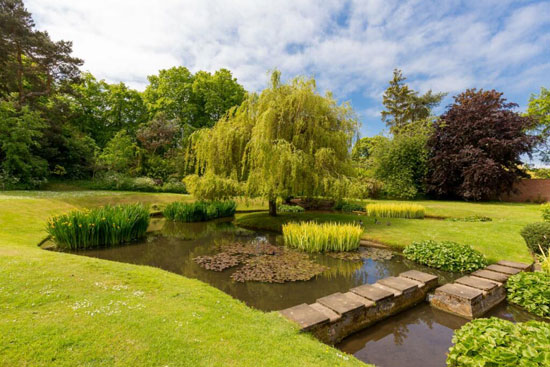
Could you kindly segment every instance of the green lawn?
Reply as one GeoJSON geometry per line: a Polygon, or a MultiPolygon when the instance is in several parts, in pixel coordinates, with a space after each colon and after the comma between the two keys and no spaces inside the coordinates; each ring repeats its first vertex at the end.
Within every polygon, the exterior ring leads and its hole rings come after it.
{"type": "Polygon", "coordinates": [[[419,201],[415,203],[426,206],[426,215],[434,217],[465,217],[475,215],[492,217],[492,222],[455,222],[432,218],[418,219],[382,219],[380,224],[375,224],[373,218],[355,215],[320,213],[283,214],[273,219],[265,213],[244,214],[238,215],[237,220],[239,224],[246,226],[280,231],[282,224],[290,220],[345,221],[363,221],[365,230],[363,238],[400,248],[405,247],[413,241],[429,239],[438,240],[449,240],[470,245],[485,254],[488,259],[493,262],[503,259],[528,262],[532,261],[531,257],[523,239],[519,234],[522,227],[530,222],[542,221],[539,205],[533,204],[503,203],[475,203],[440,201],[419,201]]]}
{"type": "MultiPolygon", "coordinates": [[[[334,366],[363,365],[359,361],[298,332],[295,326],[275,313],[265,313],[251,309],[220,291],[201,282],[150,267],[125,264],[61,253],[50,252],[37,248],[36,244],[45,236],[44,223],[50,215],[65,212],[75,208],[136,201],[161,204],[190,197],[173,194],[155,194],[75,191],[71,192],[0,192],[0,366],[334,366]]],[[[239,209],[262,207],[262,203],[239,203],[239,209]]]]}

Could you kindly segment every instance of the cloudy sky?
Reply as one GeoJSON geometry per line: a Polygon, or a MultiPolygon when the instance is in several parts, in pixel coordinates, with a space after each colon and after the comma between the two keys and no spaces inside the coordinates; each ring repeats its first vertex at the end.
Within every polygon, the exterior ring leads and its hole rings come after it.
{"type": "Polygon", "coordinates": [[[451,95],[471,87],[496,89],[504,92],[506,97],[524,109],[530,94],[538,91],[541,86],[550,87],[550,1],[466,0],[459,1],[329,0],[225,0],[160,0],[25,0],[26,5],[33,15],[38,28],[48,30],[53,39],[73,40],[75,55],[85,60],[84,69],[110,82],[122,81],[138,89],[145,88],[147,75],[155,74],[159,69],[182,65],[193,71],[228,68],[248,90],[261,90],[266,84],[269,69],[279,68],[287,79],[297,75],[315,76],[320,90],[331,90],[340,101],[350,101],[362,121],[362,136],[383,132],[384,126],[380,120],[381,97],[394,68],[402,69],[412,87],[420,91],[446,91],[451,95]]]}

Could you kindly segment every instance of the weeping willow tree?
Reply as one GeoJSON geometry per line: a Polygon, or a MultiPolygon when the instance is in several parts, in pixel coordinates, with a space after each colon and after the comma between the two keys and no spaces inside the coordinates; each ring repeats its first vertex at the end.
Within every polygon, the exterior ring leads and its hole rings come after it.
{"type": "Polygon", "coordinates": [[[330,93],[324,96],[317,93],[315,81],[311,79],[297,78],[286,84],[281,84],[279,72],[275,71],[271,77],[271,85],[260,94],[249,94],[241,105],[233,109],[212,128],[197,131],[191,136],[186,158],[186,163],[197,175],[211,180],[213,176],[233,180],[241,185],[245,194],[251,197],[263,197],[268,200],[270,215],[276,215],[276,201],[277,197],[304,196],[310,197],[317,196],[339,198],[351,194],[354,172],[350,156],[350,148],[359,125],[349,104],[338,105],[330,93]]]}

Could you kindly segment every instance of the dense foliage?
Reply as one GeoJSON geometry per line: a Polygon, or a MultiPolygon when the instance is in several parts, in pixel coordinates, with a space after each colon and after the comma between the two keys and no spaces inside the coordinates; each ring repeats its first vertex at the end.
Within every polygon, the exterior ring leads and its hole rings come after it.
{"type": "Polygon", "coordinates": [[[333,205],[333,210],[337,211],[348,212],[361,211],[361,212],[365,211],[365,208],[363,204],[359,202],[344,200],[339,200],[333,205]]]}
{"type": "Polygon", "coordinates": [[[536,138],[526,133],[535,126],[533,120],[514,111],[518,104],[507,102],[499,92],[470,89],[454,98],[454,102],[435,124],[433,134],[428,142],[430,152],[428,164],[427,188],[430,193],[438,197],[459,198],[470,200],[484,200],[497,198],[500,194],[511,191],[518,178],[525,176],[521,163],[520,156],[531,151],[536,142],[536,138]]]}
{"type": "Polygon", "coordinates": [[[132,191],[149,192],[162,192],[188,194],[185,184],[180,181],[174,180],[170,180],[167,182],[163,182],[147,177],[131,177],[119,174],[112,172],[114,173],[108,173],[91,181],[86,181],[80,184],[85,188],[96,190],[132,191]]]}
{"type": "Polygon", "coordinates": [[[406,258],[421,264],[446,271],[455,272],[471,272],[487,266],[487,261],[481,253],[471,248],[470,246],[447,241],[439,242],[428,240],[427,241],[415,242],[405,248],[403,252],[406,258]]]}
{"type": "Polygon", "coordinates": [[[350,251],[355,250],[359,247],[363,230],[359,225],[351,224],[325,223],[320,224],[313,222],[303,222],[301,223],[290,223],[282,225],[284,243],[287,246],[308,252],[350,251]]]}
{"type": "Polygon", "coordinates": [[[541,138],[540,143],[536,150],[543,162],[548,163],[550,162],[550,89],[542,87],[539,94],[534,94],[530,97],[527,111],[527,115],[533,118],[536,122],[536,130],[541,138]]]}
{"type": "Polygon", "coordinates": [[[541,209],[542,215],[544,221],[550,222],[550,203],[546,203],[541,205],[541,209]]]}
{"type": "Polygon", "coordinates": [[[415,204],[401,203],[397,204],[391,203],[386,204],[384,203],[377,203],[375,204],[367,204],[366,209],[367,215],[373,217],[399,218],[420,219],[424,218],[425,214],[425,208],[421,205],[415,204]]]}
{"type": "Polygon", "coordinates": [[[550,222],[539,222],[526,225],[520,232],[526,243],[528,248],[534,253],[540,253],[541,249],[543,252],[550,249],[550,222]]]}
{"type": "Polygon", "coordinates": [[[526,310],[539,316],[550,318],[550,273],[546,272],[521,272],[509,278],[506,284],[507,292],[507,298],[509,302],[522,306],[526,310]]]}
{"type": "Polygon", "coordinates": [[[96,248],[106,246],[115,246],[134,241],[144,236],[148,227],[150,218],[148,208],[140,204],[108,206],[87,211],[74,211],[67,214],[54,217],[47,222],[47,230],[59,248],[72,250],[96,248]]]}
{"type": "Polygon", "coordinates": [[[169,219],[174,221],[189,222],[193,222],[206,221],[224,217],[230,217],[234,215],[236,210],[236,203],[233,201],[198,201],[189,203],[181,202],[174,202],[167,205],[163,212],[164,216],[169,219]]]}
{"type": "Polygon", "coordinates": [[[357,122],[349,105],[338,105],[331,95],[322,96],[318,93],[314,79],[297,78],[286,84],[280,83],[280,72],[273,72],[271,85],[259,95],[249,94],[241,106],[233,110],[211,129],[202,129],[193,134],[187,162],[199,174],[208,173],[242,182],[248,196],[261,196],[268,200],[271,214],[276,215],[276,199],[294,196],[318,196],[341,197],[348,193],[354,173],[349,151],[357,128],[357,122]]]}
{"type": "Polygon", "coordinates": [[[277,211],[281,213],[301,213],[305,211],[306,210],[302,207],[297,205],[286,205],[282,204],[277,206],[277,211]]]}
{"type": "Polygon", "coordinates": [[[476,319],[466,324],[454,334],[452,341],[454,345],[450,348],[447,359],[447,367],[497,366],[502,367],[542,367],[550,365],[550,324],[542,322],[532,321],[515,324],[509,321],[493,317],[488,319],[476,319]]]}

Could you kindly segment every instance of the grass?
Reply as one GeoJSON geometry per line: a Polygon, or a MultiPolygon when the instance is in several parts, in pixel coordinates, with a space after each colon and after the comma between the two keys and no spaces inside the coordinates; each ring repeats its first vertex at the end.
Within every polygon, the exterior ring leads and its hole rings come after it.
{"type": "Polygon", "coordinates": [[[356,250],[359,246],[362,233],[362,229],[359,225],[353,224],[347,224],[325,223],[320,224],[311,222],[303,222],[299,223],[287,223],[282,226],[283,237],[285,245],[291,247],[299,249],[303,251],[310,252],[345,251],[356,250]]]}
{"type": "Polygon", "coordinates": [[[44,230],[48,217],[77,209],[137,201],[159,205],[188,197],[175,194],[147,194],[74,191],[62,193],[50,192],[0,192],[0,366],[258,366],[289,366],[358,366],[363,364],[354,358],[320,343],[306,334],[298,333],[298,328],[275,313],[265,313],[251,309],[222,292],[201,282],[154,268],[114,262],[74,255],[41,250],[35,246],[46,235],[44,230]]]}
{"type": "MultiPolygon", "coordinates": [[[[491,203],[475,203],[444,201],[417,201],[416,203],[426,207],[426,218],[422,220],[415,220],[395,218],[378,219],[376,225],[373,218],[353,214],[323,213],[308,212],[301,214],[282,214],[272,219],[265,213],[241,214],[237,215],[237,221],[240,225],[256,228],[262,228],[275,231],[281,231],[282,224],[292,221],[343,222],[355,222],[362,221],[364,230],[363,239],[386,244],[400,250],[414,241],[430,240],[441,241],[451,241],[469,245],[484,254],[491,263],[504,259],[525,262],[531,262],[532,258],[519,231],[527,224],[541,220],[540,205],[534,204],[489,202],[491,203]],[[460,218],[481,215],[492,218],[491,222],[471,222],[440,220],[449,217],[460,218]]],[[[396,201],[371,201],[367,203],[396,201]]]]}
{"type": "Polygon", "coordinates": [[[144,236],[149,225],[150,220],[149,209],[142,204],[125,204],[112,206],[108,205],[90,210],[76,210],[66,214],[53,217],[49,219],[46,228],[49,233],[60,248],[67,249],[83,249],[107,246],[114,246],[134,241],[144,236]]]}
{"type": "Polygon", "coordinates": [[[425,208],[422,206],[417,204],[403,203],[373,203],[366,206],[367,215],[372,217],[391,218],[423,219],[425,215],[425,208]]]}

